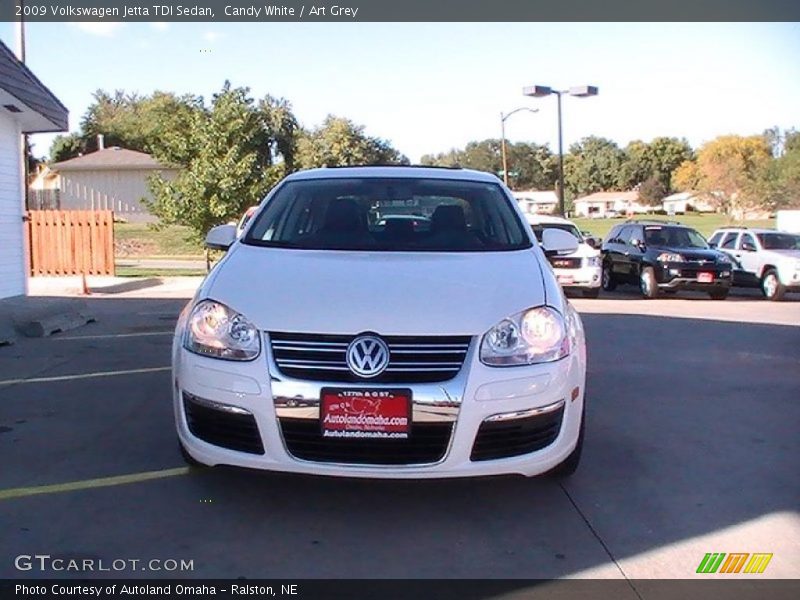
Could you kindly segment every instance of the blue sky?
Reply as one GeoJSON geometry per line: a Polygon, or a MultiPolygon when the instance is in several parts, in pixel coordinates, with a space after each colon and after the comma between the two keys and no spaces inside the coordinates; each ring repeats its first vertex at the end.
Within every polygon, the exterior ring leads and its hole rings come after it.
{"type": "MultiPolygon", "coordinates": [[[[507,120],[507,134],[510,140],[556,144],[555,98],[533,99],[521,96],[521,87],[536,83],[560,87],[592,83],[600,88],[599,97],[564,99],[565,145],[590,134],[606,136],[623,145],[634,139],[648,140],[660,135],[686,137],[694,147],[723,133],[755,134],[770,126],[800,126],[800,25],[787,23],[737,24],[580,24],[516,23],[457,24],[286,23],[276,24],[170,23],[82,24],[40,23],[26,25],[28,65],[70,109],[70,127],[75,131],[95,89],[122,89],[146,94],[156,89],[209,96],[229,78],[233,84],[249,86],[256,97],[268,93],[289,98],[299,119],[306,126],[318,125],[328,113],[345,116],[365,125],[369,134],[386,138],[415,162],[424,153],[443,151],[475,139],[500,136],[499,114],[524,105],[541,109],[537,114],[522,112],[507,120]]],[[[0,39],[13,48],[14,32],[12,23],[0,23],[0,39]]],[[[35,154],[46,154],[53,136],[34,136],[35,154]]]]}

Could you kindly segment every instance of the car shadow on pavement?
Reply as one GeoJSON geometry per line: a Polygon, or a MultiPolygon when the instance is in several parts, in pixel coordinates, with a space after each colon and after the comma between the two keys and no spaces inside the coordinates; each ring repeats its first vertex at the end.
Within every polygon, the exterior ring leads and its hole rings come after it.
{"type": "MultiPolygon", "coordinates": [[[[800,346],[796,327],[639,315],[584,314],[589,353],[587,433],[583,462],[575,476],[564,481],[515,477],[420,481],[339,479],[257,472],[230,468],[194,469],[188,474],[154,481],[2,501],[6,534],[0,541],[0,577],[18,577],[12,558],[32,549],[58,556],[191,558],[195,565],[190,577],[371,578],[545,578],[581,575],[599,577],[691,577],[706,551],[776,552],[770,570],[785,577],[797,577],[797,512],[800,405],[800,346]],[[732,539],[727,531],[743,526],[742,534],[732,539]]],[[[48,484],[181,466],[175,439],[168,372],[0,387],[0,424],[14,430],[0,435],[0,454],[16,457],[0,473],[0,488],[48,484]]],[[[97,322],[79,330],[86,340],[30,339],[0,351],[19,358],[0,366],[0,379],[169,366],[170,330],[185,299],[89,298],[97,322]],[[157,333],[114,339],[103,335],[157,333]]],[[[125,573],[126,577],[175,577],[175,573],[125,573]]]]}

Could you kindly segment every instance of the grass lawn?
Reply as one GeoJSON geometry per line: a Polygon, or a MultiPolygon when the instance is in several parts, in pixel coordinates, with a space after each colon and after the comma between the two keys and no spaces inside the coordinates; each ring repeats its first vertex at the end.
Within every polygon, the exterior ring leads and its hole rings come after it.
{"type": "Polygon", "coordinates": [[[128,267],[116,267],[116,277],[168,277],[191,276],[197,276],[206,277],[206,270],[184,269],[156,269],[128,267]]]}
{"type": "Polygon", "coordinates": [[[203,258],[203,245],[190,238],[191,232],[189,228],[181,226],[167,226],[157,231],[145,223],[115,223],[114,227],[115,243],[115,255],[119,258],[138,257],[203,258]]]}
{"type": "MultiPolygon", "coordinates": [[[[754,221],[732,222],[725,215],[717,214],[707,214],[690,213],[683,215],[677,215],[673,217],[660,215],[644,215],[637,218],[642,219],[668,221],[674,221],[692,227],[706,237],[710,236],[715,229],[731,225],[753,227],[764,227],[775,228],[775,223],[774,219],[754,221]]],[[[626,218],[604,219],[575,218],[574,222],[581,230],[590,232],[597,236],[605,239],[609,231],[614,225],[624,222],[626,218]]]]}

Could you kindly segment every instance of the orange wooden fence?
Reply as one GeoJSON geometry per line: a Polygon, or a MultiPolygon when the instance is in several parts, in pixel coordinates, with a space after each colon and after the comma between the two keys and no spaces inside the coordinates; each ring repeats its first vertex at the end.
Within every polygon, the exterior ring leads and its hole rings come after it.
{"type": "Polygon", "coordinates": [[[43,210],[41,211],[28,211],[31,269],[31,275],[115,275],[114,251],[113,211],[76,210],[71,211],[43,210]]]}

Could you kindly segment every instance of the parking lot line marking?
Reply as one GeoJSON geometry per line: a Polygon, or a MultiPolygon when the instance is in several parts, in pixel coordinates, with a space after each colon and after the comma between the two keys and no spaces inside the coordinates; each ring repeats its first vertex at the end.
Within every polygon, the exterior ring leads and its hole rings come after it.
{"type": "Polygon", "coordinates": [[[80,336],[75,336],[59,337],[57,336],[50,338],[55,341],[64,341],[85,340],[96,339],[119,338],[138,337],[164,335],[173,335],[175,330],[165,330],[163,331],[143,332],[119,334],[104,334],[80,336]]]}
{"type": "Polygon", "coordinates": [[[30,383],[43,383],[93,378],[145,373],[151,373],[171,370],[170,366],[159,367],[112,371],[59,376],[14,379],[8,380],[0,380],[0,386],[14,385],[30,383]]]}
{"type": "Polygon", "coordinates": [[[0,491],[0,501],[37,495],[59,493],[80,490],[115,486],[183,475],[190,473],[190,467],[179,467],[164,470],[144,472],[131,474],[56,484],[40,486],[15,488],[0,491]]]}

